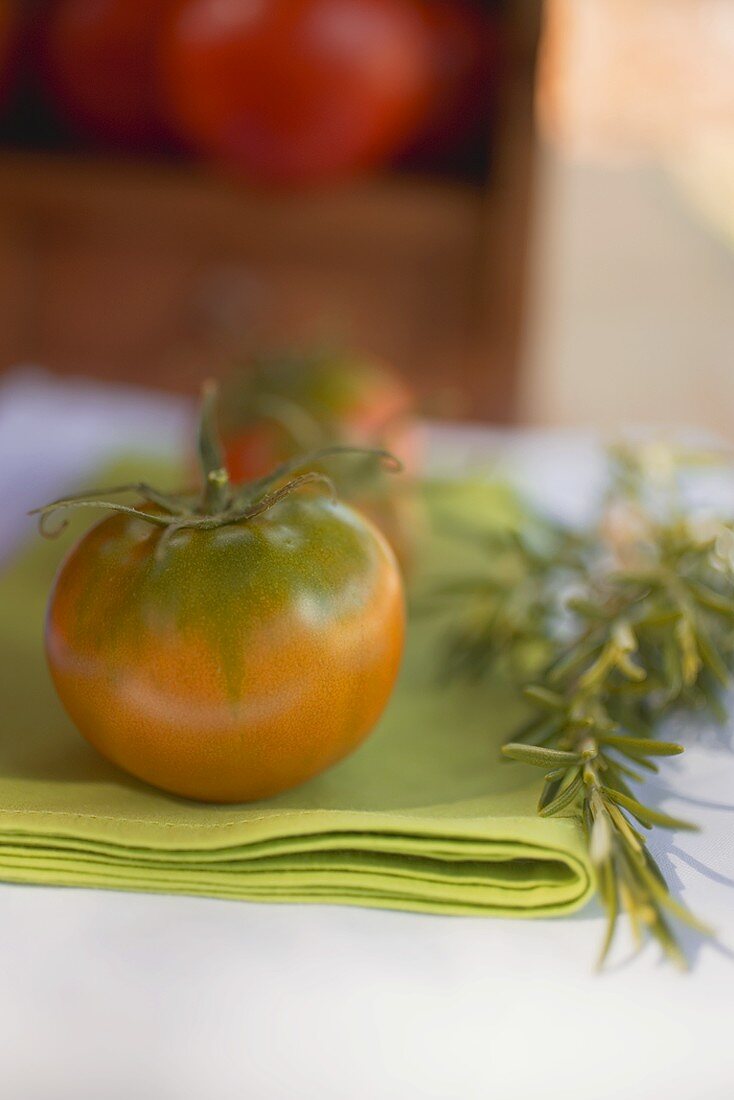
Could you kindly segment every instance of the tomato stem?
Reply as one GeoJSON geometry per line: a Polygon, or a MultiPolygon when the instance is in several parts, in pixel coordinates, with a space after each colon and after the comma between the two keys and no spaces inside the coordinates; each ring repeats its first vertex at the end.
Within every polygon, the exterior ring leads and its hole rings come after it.
{"type": "Polygon", "coordinates": [[[216,413],[218,397],[218,388],[215,382],[209,380],[204,385],[198,437],[199,447],[199,456],[204,485],[199,510],[202,514],[211,515],[220,513],[226,509],[231,500],[230,481],[217,425],[216,413]]]}
{"type": "Polygon", "coordinates": [[[336,500],[336,492],[330,477],[312,467],[328,458],[349,455],[377,460],[394,472],[402,470],[402,464],[390,452],[343,446],[330,446],[285,462],[266,477],[232,490],[216,422],[217,385],[210,381],[204,388],[198,438],[203,485],[198,501],[193,494],[161,492],[145,482],[136,482],[69,496],[52,502],[28,514],[39,516],[39,530],[45,537],[56,537],[67,525],[66,519],[55,527],[49,527],[49,519],[58,512],[82,508],[105,509],[136,517],[162,529],[155,556],[162,557],[173,535],[185,529],[209,530],[250,520],[264,513],[291,494],[307,486],[321,484],[336,500]],[[142,502],[140,507],[104,499],[120,493],[136,493],[142,502]]]}

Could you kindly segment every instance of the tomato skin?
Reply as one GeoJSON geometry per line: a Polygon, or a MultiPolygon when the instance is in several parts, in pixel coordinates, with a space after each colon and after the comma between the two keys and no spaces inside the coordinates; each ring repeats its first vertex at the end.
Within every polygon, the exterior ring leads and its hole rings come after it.
{"type": "Polygon", "coordinates": [[[76,727],[104,756],[133,775],[173,794],[204,801],[239,802],[267,797],[311,778],[356,748],[377,721],[391,693],[402,653],[405,617],[401,583],[392,553],[379,532],[347,506],[306,493],[288,498],[254,520],[209,531],[181,531],[173,537],[161,562],[154,557],[161,529],[134,517],[114,513],[89,531],[72,550],[59,571],[49,606],[46,633],[47,658],[58,693],[76,727]]]}
{"type": "Polygon", "coordinates": [[[54,0],[43,36],[41,51],[44,81],[53,105],[75,132],[104,144],[125,148],[151,148],[170,142],[170,133],[161,108],[157,69],[158,40],[164,23],[172,7],[173,0],[54,0]]]}
{"type": "Polygon", "coordinates": [[[162,54],[162,71],[172,118],[191,145],[221,160],[253,183],[295,186],[335,181],[385,162],[402,146],[423,115],[428,94],[428,57],[424,31],[418,13],[408,0],[270,0],[260,3],[244,3],[240,0],[183,0],[167,35],[162,54]]]}

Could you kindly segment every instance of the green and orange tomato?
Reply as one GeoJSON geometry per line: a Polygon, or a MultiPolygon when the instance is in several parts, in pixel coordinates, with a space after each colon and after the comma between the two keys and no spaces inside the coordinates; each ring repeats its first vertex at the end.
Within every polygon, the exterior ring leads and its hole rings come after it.
{"type": "MultiPolygon", "coordinates": [[[[413,394],[401,377],[384,360],[368,353],[337,349],[312,349],[266,353],[255,357],[242,371],[233,375],[223,389],[221,424],[228,469],[234,481],[242,481],[265,475],[274,465],[308,448],[344,443],[359,447],[383,447],[398,457],[407,471],[413,472],[420,460],[420,431],[416,420],[413,394]]],[[[345,466],[339,479],[342,489],[349,477],[349,466],[345,466]]]]}
{"type": "Polygon", "coordinates": [[[104,756],[136,777],[173,794],[206,801],[237,802],[264,798],[308,780],[355,749],[375,725],[392,692],[403,649],[405,610],[400,574],[391,548],[371,522],[324,490],[323,477],[303,467],[293,479],[284,474],[233,494],[217,458],[207,464],[207,490],[199,503],[167,498],[141,486],[141,507],[99,504],[117,509],[82,537],[61,566],[50,598],[45,647],[57,693],[76,727],[104,756]]]}
{"type": "Polygon", "coordinates": [[[382,359],[359,351],[315,349],[260,355],[231,377],[223,390],[221,425],[228,468],[234,481],[246,481],[263,475],[277,463],[287,460],[305,450],[337,444],[388,450],[400,460],[409,477],[398,486],[371,463],[348,461],[325,464],[324,469],[336,482],[340,495],[368,515],[385,534],[404,567],[411,561],[414,533],[420,526],[419,510],[410,486],[410,475],[417,474],[422,458],[422,431],[416,415],[413,393],[400,376],[382,359]]]}

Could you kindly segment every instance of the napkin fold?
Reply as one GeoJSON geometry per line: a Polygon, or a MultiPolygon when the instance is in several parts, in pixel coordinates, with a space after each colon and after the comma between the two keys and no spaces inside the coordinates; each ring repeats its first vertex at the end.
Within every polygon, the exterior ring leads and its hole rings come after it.
{"type": "MultiPolygon", "coordinates": [[[[404,666],[393,698],[377,729],[354,755],[304,786],[263,802],[238,806],[203,805],[158,792],[108,764],[76,732],[57,700],[45,664],[42,640],[45,600],[64,546],[35,539],[0,578],[0,879],[12,882],[179,893],[261,901],[338,903],[448,914],[539,916],[569,912],[586,902],[594,885],[580,826],[574,817],[540,819],[536,813],[538,770],[500,762],[499,749],[524,713],[509,685],[442,685],[437,678],[437,628],[422,618],[410,624],[404,666]]],[[[432,550],[439,573],[442,555],[455,568],[455,549],[432,550]]],[[[455,493],[453,509],[461,511],[462,493],[455,493]]],[[[483,522],[491,522],[491,509],[482,508],[483,522]]],[[[498,514],[506,506],[498,496],[498,514]]]]}

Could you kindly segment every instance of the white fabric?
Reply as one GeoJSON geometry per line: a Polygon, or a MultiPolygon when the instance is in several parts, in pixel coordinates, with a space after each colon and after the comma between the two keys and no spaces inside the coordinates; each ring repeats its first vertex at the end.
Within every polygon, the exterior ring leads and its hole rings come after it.
{"type": "MultiPolygon", "coordinates": [[[[690,751],[665,765],[653,797],[662,808],[700,822],[702,833],[657,834],[652,846],[677,894],[720,931],[720,944],[698,944],[686,934],[694,969],[684,977],[661,963],[653,948],[631,963],[624,935],[610,970],[600,978],[591,971],[604,924],[596,905],[569,919],[533,922],[431,917],[319,906],[275,906],[109,892],[0,885],[0,1092],[10,1100],[369,1100],[618,1100],[727,1100],[734,1092],[734,955],[734,766],[731,731],[692,727],[682,732],[690,751]]],[[[24,510],[62,492],[112,450],[144,444],[166,452],[179,441],[193,413],[186,402],[88,385],[53,383],[37,372],[13,375],[0,388],[0,553],[8,553],[28,527],[24,510]]],[[[502,433],[442,426],[431,431],[432,466],[480,466],[493,454],[549,507],[566,514],[582,515],[602,469],[599,451],[588,437],[547,433],[502,433]]]]}

